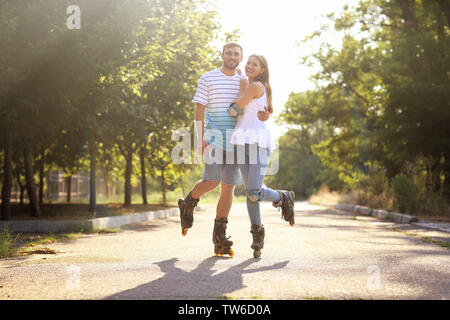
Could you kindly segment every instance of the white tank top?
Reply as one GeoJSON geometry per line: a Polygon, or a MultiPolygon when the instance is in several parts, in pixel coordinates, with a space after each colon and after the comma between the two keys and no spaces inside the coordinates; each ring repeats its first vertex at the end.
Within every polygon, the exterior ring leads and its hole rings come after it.
{"type": "Polygon", "coordinates": [[[257,116],[257,111],[264,111],[264,107],[268,106],[265,87],[263,95],[259,98],[252,99],[249,104],[245,107],[243,115],[239,116],[236,126],[231,137],[231,143],[235,145],[254,144],[256,143],[260,148],[268,148],[270,151],[276,148],[270,131],[265,122],[259,120],[257,116]]]}

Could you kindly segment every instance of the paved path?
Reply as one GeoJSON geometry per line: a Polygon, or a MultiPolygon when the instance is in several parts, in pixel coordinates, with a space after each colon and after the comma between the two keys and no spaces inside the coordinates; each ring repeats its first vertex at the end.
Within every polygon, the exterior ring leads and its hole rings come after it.
{"type": "Polygon", "coordinates": [[[377,220],[371,217],[360,217],[349,214],[337,214],[320,207],[297,202],[296,227],[290,227],[270,205],[265,204],[263,220],[266,227],[266,240],[261,259],[252,259],[250,227],[244,204],[234,204],[227,232],[234,242],[235,258],[214,257],[211,237],[215,207],[207,207],[196,214],[194,226],[184,239],[181,235],[179,223],[176,217],[148,222],[125,227],[119,233],[87,235],[73,242],[57,243],[46,246],[59,252],[55,255],[37,255],[0,260],[0,299],[215,299],[219,298],[238,299],[450,299],[450,250],[403,231],[393,230],[394,224],[377,220]]]}

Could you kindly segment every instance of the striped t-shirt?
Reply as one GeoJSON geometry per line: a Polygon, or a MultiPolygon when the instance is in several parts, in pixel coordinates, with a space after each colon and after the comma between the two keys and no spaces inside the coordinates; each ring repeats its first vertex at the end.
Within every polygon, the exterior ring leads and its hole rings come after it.
{"type": "Polygon", "coordinates": [[[205,124],[204,128],[205,139],[208,143],[221,148],[227,151],[232,151],[234,147],[230,142],[231,135],[236,125],[236,118],[231,117],[228,112],[228,108],[237,96],[240,89],[240,79],[244,76],[237,74],[230,76],[225,75],[219,68],[203,74],[200,78],[197,90],[193,100],[194,103],[199,103],[206,107],[205,124]]]}

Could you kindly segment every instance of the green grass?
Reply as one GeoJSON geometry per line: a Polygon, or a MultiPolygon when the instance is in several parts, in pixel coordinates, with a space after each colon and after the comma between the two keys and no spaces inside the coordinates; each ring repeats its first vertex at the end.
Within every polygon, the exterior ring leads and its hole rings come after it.
{"type": "Polygon", "coordinates": [[[59,233],[55,234],[51,233],[46,234],[30,234],[25,235],[19,234],[18,238],[20,241],[20,245],[16,247],[16,251],[10,256],[19,255],[44,254],[54,254],[58,253],[54,250],[43,246],[59,242],[75,241],[83,235],[80,233],[59,233]]]}
{"type": "Polygon", "coordinates": [[[81,232],[72,232],[54,233],[31,235],[23,235],[20,237],[23,242],[25,242],[25,247],[34,247],[39,246],[46,245],[58,242],[63,242],[74,241],[86,234],[101,234],[118,233],[122,230],[118,227],[115,228],[106,228],[97,230],[93,230],[81,232]]]}
{"type": "MultiPolygon", "coordinates": [[[[41,214],[39,218],[33,217],[30,216],[28,205],[22,206],[15,204],[12,207],[13,210],[12,219],[17,220],[84,220],[93,218],[94,216],[90,213],[88,204],[82,203],[46,203],[41,206],[41,214]]],[[[137,204],[132,204],[131,206],[127,207],[120,203],[110,203],[108,204],[98,204],[96,208],[96,213],[95,217],[118,216],[136,213],[167,209],[176,205],[152,204],[147,205],[137,204]]]]}
{"type": "MultiPolygon", "coordinates": [[[[183,198],[188,194],[183,195],[181,192],[168,192],[166,199],[166,204],[163,204],[163,200],[161,194],[153,193],[148,196],[148,203],[159,205],[173,206],[177,206],[178,199],[183,198]]],[[[203,196],[200,201],[198,205],[205,204],[217,204],[220,194],[220,187],[203,196]]],[[[105,198],[100,197],[98,200],[98,204],[123,204],[123,195],[118,195],[113,197],[105,198]]],[[[142,197],[138,194],[132,194],[132,204],[137,205],[142,204],[142,197]]],[[[242,203],[246,201],[246,196],[242,195],[235,195],[233,201],[235,203],[242,203]]],[[[189,193],[190,189],[185,192],[189,193]]]]}
{"type": "Polygon", "coordinates": [[[54,234],[50,233],[51,234],[42,237],[39,235],[28,242],[27,242],[26,246],[29,247],[34,247],[51,244],[56,242],[57,241],[57,237],[54,234]]]}
{"type": "Polygon", "coordinates": [[[44,246],[59,242],[64,242],[75,241],[86,234],[100,234],[117,233],[121,231],[120,228],[109,228],[98,230],[93,230],[81,232],[50,233],[38,234],[18,234],[14,235],[9,232],[7,228],[6,228],[0,232],[0,258],[13,257],[19,255],[44,254],[56,254],[57,252],[52,249],[45,247],[44,246]]]}
{"type": "Polygon", "coordinates": [[[117,233],[121,232],[121,231],[120,227],[116,227],[114,228],[104,228],[99,230],[95,230],[95,232],[93,233],[102,234],[117,233]]]}
{"type": "Polygon", "coordinates": [[[421,236],[422,241],[439,245],[440,246],[445,248],[450,249],[450,242],[446,242],[432,239],[431,237],[423,236],[421,236]]]}
{"type": "Polygon", "coordinates": [[[16,250],[14,246],[18,238],[18,235],[14,236],[9,232],[8,228],[4,227],[0,232],[0,258],[2,258],[9,257],[15,254],[16,250]]]}
{"type": "Polygon", "coordinates": [[[217,299],[226,300],[238,300],[239,298],[234,296],[230,296],[224,295],[222,296],[218,296],[214,297],[217,299]]]}
{"type": "MultiPolygon", "coordinates": [[[[219,198],[220,193],[220,189],[219,187],[214,190],[203,196],[200,203],[211,204],[216,204],[219,198]]],[[[184,198],[190,190],[186,190],[186,194],[183,195],[181,192],[168,192],[166,195],[166,204],[169,205],[176,206],[179,198],[184,198]]],[[[123,203],[123,195],[119,195],[107,198],[103,197],[98,197],[98,204],[119,203],[123,203]]],[[[161,205],[163,204],[163,199],[161,194],[157,193],[152,193],[147,198],[149,203],[161,205]]],[[[142,197],[138,194],[132,194],[132,204],[142,204],[142,197]]],[[[247,198],[243,195],[235,195],[233,201],[234,202],[245,202],[247,198]]]]}
{"type": "Polygon", "coordinates": [[[25,243],[24,247],[34,247],[51,244],[57,242],[74,241],[81,237],[83,233],[60,233],[56,234],[50,233],[48,234],[42,234],[27,236],[22,236],[21,238],[25,243]]]}
{"type": "MultiPolygon", "coordinates": [[[[187,196],[178,191],[172,191],[167,193],[166,203],[162,203],[162,197],[160,193],[151,193],[148,197],[148,205],[143,205],[141,196],[133,193],[131,206],[124,208],[123,201],[123,195],[119,195],[107,198],[102,197],[98,197],[95,217],[117,216],[143,212],[166,209],[172,207],[177,207],[178,199],[187,196]]],[[[16,220],[83,220],[90,219],[94,217],[88,210],[88,199],[76,200],[70,203],[62,201],[59,202],[45,203],[41,206],[41,214],[40,218],[30,216],[28,203],[22,206],[16,203],[12,204],[12,218],[16,220]]],[[[220,194],[220,187],[203,196],[200,201],[199,205],[206,204],[217,204],[220,194]]],[[[246,199],[245,195],[234,195],[233,203],[245,203],[246,199]]],[[[65,230],[75,232],[76,228],[65,230]]],[[[85,232],[93,232],[93,230],[82,230],[85,232]]]]}
{"type": "Polygon", "coordinates": [[[432,237],[424,236],[420,236],[419,234],[411,232],[406,232],[398,229],[394,227],[388,229],[403,233],[404,235],[421,239],[423,241],[428,243],[432,243],[448,249],[450,249],[450,242],[441,241],[433,239],[432,237]]]}

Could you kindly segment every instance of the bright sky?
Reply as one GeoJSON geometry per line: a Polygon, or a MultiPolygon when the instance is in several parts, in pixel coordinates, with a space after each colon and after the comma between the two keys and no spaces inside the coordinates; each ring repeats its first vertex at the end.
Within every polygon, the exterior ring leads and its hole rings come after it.
{"type": "MultiPolygon", "coordinates": [[[[308,80],[309,76],[314,73],[312,69],[299,64],[301,57],[313,52],[318,48],[318,44],[314,45],[295,44],[314,31],[319,29],[322,24],[329,22],[324,16],[331,12],[340,12],[345,4],[352,6],[356,4],[358,0],[321,0],[309,1],[287,0],[216,0],[222,26],[222,31],[229,31],[239,28],[241,37],[239,43],[244,47],[244,59],[240,66],[243,71],[249,55],[256,53],[265,56],[268,61],[273,91],[273,101],[275,114],[279,113],[286,102],[291,92],[299,92],[314,88],[312,82],[308,80]]],[[[330,32],[323,38],[328,42],[340,45],[335,32],[330,32]]],[[[272,118],[269,123],[276,138],[282,129],[275,125],[272,118]]]]}

